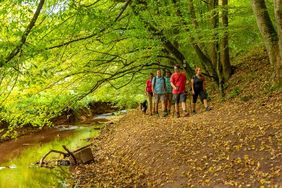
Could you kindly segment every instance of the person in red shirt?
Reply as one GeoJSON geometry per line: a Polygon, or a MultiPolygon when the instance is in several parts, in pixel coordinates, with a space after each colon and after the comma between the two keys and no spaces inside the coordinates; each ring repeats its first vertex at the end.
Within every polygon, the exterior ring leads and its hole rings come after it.
{"type": "Polygon", "coordinates": [[[150,73],[150,77],[147,81],[146,79],[146,85],[145,92],[148,98],[149,104],[149,112],[151,116],[152,114],[152,105],[153,107],[152,101],[153,93],[152,80],[154,76],[154,74],[152,73],[150,73]]]}
{"type": "Polygon", "coordinates": [[[172,75],[170,79],[170,82],[173,89],[172,91],[173,97],[173,99],[175,103],[175,115],[177,118],[180,117],[179,107],[179,103],[181,103],[182,109],[184,113],[184,116],[188,116],[189,114],[186,109],[186,98],[187,98],[185,90],[186,80],[187,82],[186,74],[180,71],[180,65],[176,65],[174,68],[175,72],[172,75]]]}

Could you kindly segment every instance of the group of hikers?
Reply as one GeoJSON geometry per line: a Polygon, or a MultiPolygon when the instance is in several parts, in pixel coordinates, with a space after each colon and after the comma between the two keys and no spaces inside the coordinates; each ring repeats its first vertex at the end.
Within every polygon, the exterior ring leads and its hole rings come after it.
{"type": "Polygon", "coordinates": [[[150,78],[146,81],[146,85],[145,92],[148,97],[149,105],[149,114],[151,115],[155,114],[159,115],[158,111],[159,107],[159,103],[161,103],[162,115],[164,117],[168,116],[172,112],[178,119],[180,116],[180,104],[182,109],[183,115],[185,117],[189,116],[189,113],[186,107],[186,102],[187,96],[189,91],[191,91],[192,97],[192,104],[191,106],[193,115],[196,113],[196,104],[198,96],[200,96],[200,98],[205,107],[206,112],[210,110],[207,102],[205,77],[203,76],[200,68],[195,68],[195,74],[192,78],[190,83],[187,79],[185,71],[181,71],[180,65],[175,65],[173,74],[170,70],[166,70],[163,76],[160,69],[158,69],[155,77],[153,73],[150,73],[150,78]]]}

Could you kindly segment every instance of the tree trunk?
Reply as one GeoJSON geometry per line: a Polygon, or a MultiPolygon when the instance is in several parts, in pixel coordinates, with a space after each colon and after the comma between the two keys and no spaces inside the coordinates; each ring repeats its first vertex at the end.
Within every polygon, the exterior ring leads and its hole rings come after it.
{"type": "Polygon", "coordinates": [[[209,11],[212,12],[211,16],[212,34],[213,34],[211,50],[211,58],[213,66],[215,67],[217,66],[217,62],[219,59],[218,52],[219,54],[218,39],[218,34],[216,30],[218,28],[219,24],[219,18],[218,11],[216,10],[218,6],[218,0],[210,0],[209,3],[209,11]]]}
{"type": "Polygon", "coordinates": [[[280,79],[279,83],[280,82],[282,82],[281,77],[282,79],[282,0],[275,0],[275,3],[274,8],[276,21],[277,27],[278,38],[279,44],[279,52],[280,58],[278,62],[280,64],[276,65],[279,67],[278,76],[280,79]]]}
{"type": "MultiPolygon", "coordinates": [[[[273,72],[272,81],[276,84],[277,84],[282,81],[282,66],[281,59],[279,51],[278,36],[274,28],[273,24],[271,20],[264,0],[252,0],[252,5],[253,11],[256,17],[258,27],[262,36],[265,45],[267,50],[271,66],[272,66],[273,72]]],[[[281,7],[281,0],[277,0],[275,1],[276,13],[278,8],[281,7]]],[[[276,19],[282,18],[281,17],[281,15],[276,15],[276,19]]],[[[279,25],[281,30],[281,26],[281,25],[277,24],[279,25]]]]}
{"type": "MultiPolygon", "coordinates": [[[[137,5],[132,4],[130,4],[134,14],[140,18],[140,19],[146,27],[151,34],[158,37],[161,41],[166,50],[176,58],[178,64],[183,65],[185,64],[185,69],[189,77],[193,77],[191,76],[195,73],[194,72],[190,65],[186,60],[185,57],[181,51],[167,38],[163,32],[164,31],[159,31],[158,28],[157,28],[145,19],[139,14],[140,10],[140,9],[135,6],[137,5]]],[[[138,5],[139,4],[145,5],[143,7],[143,11],[144,10],[148,9],[146,1],[142,1],[141,0],[134,2],[138,5]]]]}
{"type": "Polygon", "coordinates": [[[223,6],[222,13],[222,22],[224,30],[223,37],[221,43],[221,56],[222,74],[223,78],[225,81],[229,79],[232,73],[230,59],[229,51],[229,47],[228,40],[229,42],[228,29],[228,0],[222,0],[222,8],[223,6]]]}
{"type": "MultiPolygon", "coordinates": [[[[200,62],[204,70],[218,83],[218,77],[217,75],[215,66],[213,66],[212,62],[209,56],[206,55],[199,45],[199,43],[198,45],[193,37],[191,40],[192,45],[196,52],[198,56],[201,61],[202,62],[200,62]]],[[[192,23],[195,28],[197,29],[199,26],[198,22],[197,22],[195,10],[193,2],[193,0],[189,0],[188,3],[188,8],[191,18],[192,23]]]]}
{"type": "Polygon", "coordinates": [[[210,0],[209,3],[209,11],[213,12],[212,13],[211,18],[213,37],[213,40],[211,48],[211,58],[213,66],[216,67],[217,76],[218,78],[218,83],[217,81],[219,91],[221,96],[224,97],[224,90],[223,86],[224,82],[222,75],[222,66],[220,57],[219,44],[219,37],[217,31],[216,31],[219,26],[219,14],[217,9],[219,4],[218,0],[210,0]]]}

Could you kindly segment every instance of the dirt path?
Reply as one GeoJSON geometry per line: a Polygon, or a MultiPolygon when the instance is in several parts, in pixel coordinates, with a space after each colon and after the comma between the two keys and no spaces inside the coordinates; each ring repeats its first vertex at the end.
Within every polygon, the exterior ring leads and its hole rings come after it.
{"type": "Polygon", "coordinates": [[[170,117],[165,118],[143,115],[138,111],[132,111],[118,123],[109,129],[98,139],[94,140],[93,151],[96,159],[95,163],[79,167],[74,171],[77,177],[76,184],[84,186],[103,187],[220,187],[256,187],[263,185],[277,187],[282,186],[282,93],[246,103],[227,103],[215,105],[212,111],[200,113],[186,118],[182,117],[178,119],[170,117]]]}

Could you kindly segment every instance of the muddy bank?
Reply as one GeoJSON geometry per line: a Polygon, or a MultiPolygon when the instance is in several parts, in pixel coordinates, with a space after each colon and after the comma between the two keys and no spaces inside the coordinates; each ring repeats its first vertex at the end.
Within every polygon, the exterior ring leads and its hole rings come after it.
{"type": "Polygon", "coordinates": [[[2,137],[9,129],[8,130],[9,125],[5,122],[1,122],[0,125],[0,144],[14,139],[16,137],[18,138],[25,135],[29,135],[31,134],[35,135],[36,133],[40,134],[43,131],[43,132],[58,127],[56,126],[65,125],[87,124],[91,124],[104,121],[108,121],[104,119],[95,119],[95,115],[96,116],[100,114],[111,113],[120,110],[116,107],[112,105],[114,104],[107,102],[92,102],[94,103],[90,103],[88,107],[83,108],[77,111],[72,110],[74,109],[69,109],[65,111],[59,116],[50,120],[54,125],[54,127],[43,127],[43,130],[42,130],[37,127],[33,127],[28,125],[24,126],[19,126],[19,128],[15,129],[15,134],[13,137],[9,136],[5,137],[6,138],[2,137]]]}
{"type": "Polygon", "coordinates": [[[116,107],[112,105],[114,104],[107,102],[96,102],[94,103],[90,103],[88,107],[83,108],[77,111],[72,110],[74,109],[69,109],[63,112],[62,115],[59,116],[55,118],[51,119],[51,122],[56,125],[67,124],[86,124],[93,123],[94,120],[92,119],[97,115],[102,114],[116,112],[114,111],[120,110],[116,107]]]}

